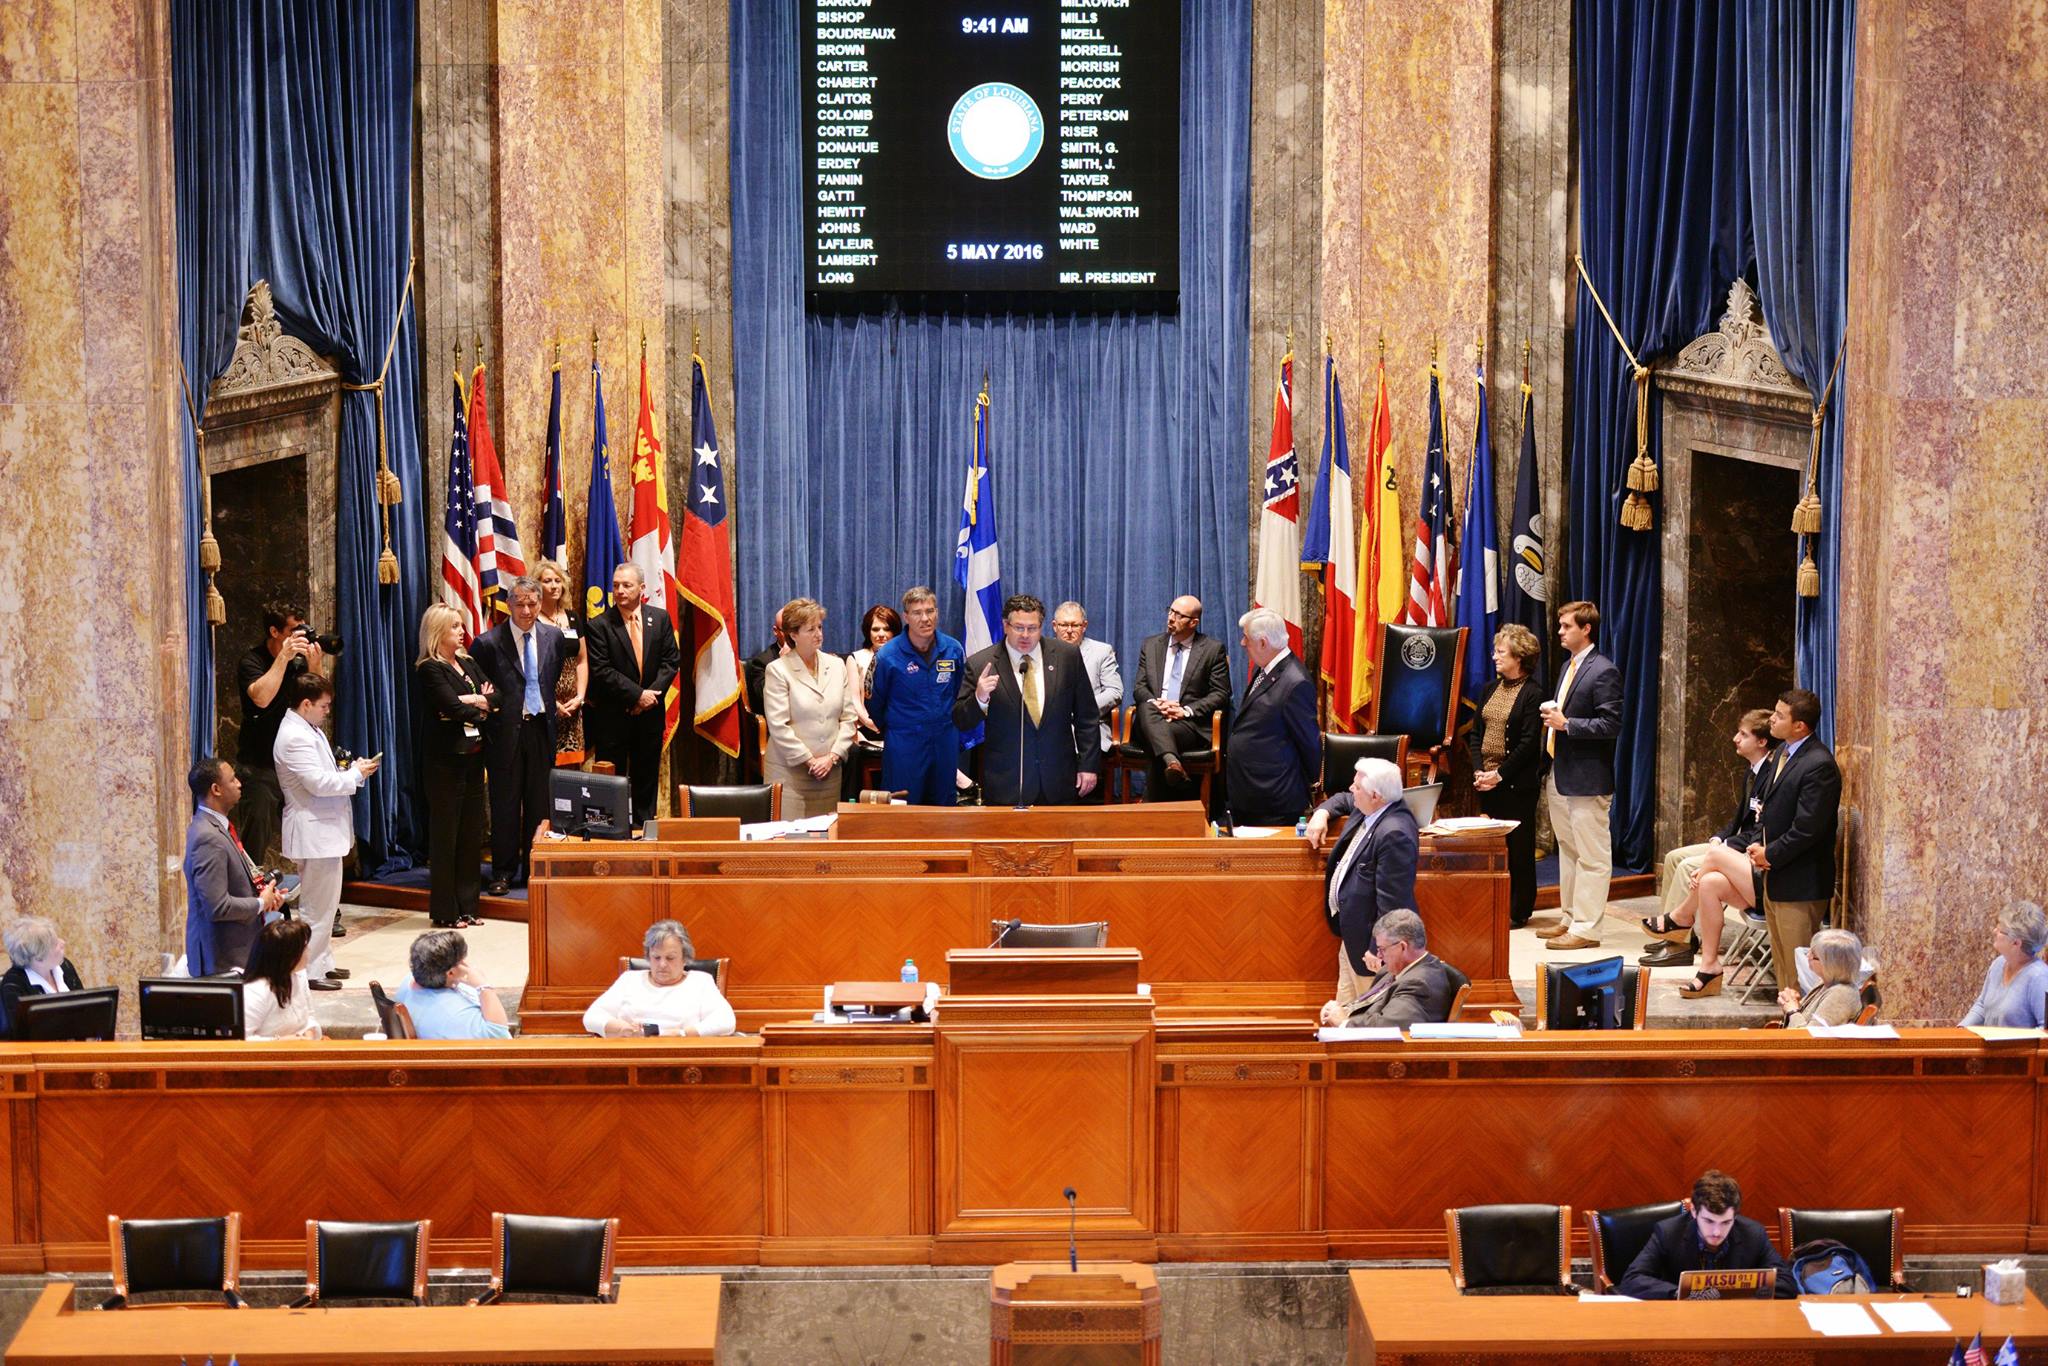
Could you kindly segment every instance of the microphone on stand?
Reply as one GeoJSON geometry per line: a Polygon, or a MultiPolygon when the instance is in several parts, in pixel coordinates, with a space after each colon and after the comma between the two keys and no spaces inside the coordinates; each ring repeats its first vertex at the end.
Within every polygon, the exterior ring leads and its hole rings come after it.
{"type": "Polygon", "coordinates": [[[1019,928],[1022,923],[1021,918],[1013,917],[1006,922],[989,947],[992,949],[1001,947],[1009,934],[1019,928]]]}
{"type": "Polygon", "coordinates": [[[1023,679],[1028,678],[1031,667],[1031,658],[1028,654],[1021,657],[1019,665],[1018,760],[1018,785],[1014,810],[1027,810],[1029,805],[1025,798],[1024,781],[1025,757],[1024,751],[1027,711],[1023,699],[1023,679]]]}
{"type": "Polygon", "coordinates": [[[1070,1186],[1064,1189],[1063,1195],[1070,1207],[1070,1227],[1069,1250],[1070,1272],[1078,1273],[1078,1258],[1075,1226],[1077,1216],[1076,1197],[1076,1189],[1070,1186]]]}

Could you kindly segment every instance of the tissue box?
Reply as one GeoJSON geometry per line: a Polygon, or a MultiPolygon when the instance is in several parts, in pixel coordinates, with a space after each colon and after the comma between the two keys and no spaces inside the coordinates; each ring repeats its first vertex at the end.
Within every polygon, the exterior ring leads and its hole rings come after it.
{"type": "Polygon", "coordinates": [[[2018,1266],[1993,1263],[1984,1266],[1984,1298],[1989,1302],[2000,1305],[2013,1305],[2022,1303],[2025,1298],[2026,1284],[2024,1270],[2018,1266]]]}

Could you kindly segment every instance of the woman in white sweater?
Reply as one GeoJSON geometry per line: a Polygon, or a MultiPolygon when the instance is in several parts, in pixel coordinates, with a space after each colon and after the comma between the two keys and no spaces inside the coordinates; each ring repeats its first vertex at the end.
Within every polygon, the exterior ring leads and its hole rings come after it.
{"type": "Polygon", "coordinates": [[[715,1036],[734,1034],[737,1019],[709,973],[686,970],[694,949],[681,923],[667,918],[652,925],[645,935],[644,948],[648,969],[626,971],[586,1012],[582,1022],[587,1032],[602,1037],[632,1037],[647,1034],[650,1026],[660,1035],[715,1036]]]}
{"type": "Polygon", "coordinates": [[[321,1029],[313,1017],[306,963],[311,936],[308,923],[295,917],[272,921],[261,930],[246,970],[244,990],[245,1036],[249,1040],[293,1038],[320,1039],[321,1029]]]}

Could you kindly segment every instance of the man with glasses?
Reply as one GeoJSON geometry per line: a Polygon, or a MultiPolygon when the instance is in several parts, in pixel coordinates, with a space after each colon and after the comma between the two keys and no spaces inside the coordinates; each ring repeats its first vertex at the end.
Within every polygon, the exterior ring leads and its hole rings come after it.
{"type": "Polygon", "coordinates": [[[1135,740],[1151,753],[1146,790],[1147,800],[1185,800],[1195,794],[1182,759],[1183,754],[1210,749],[1210,717],[1227,708],[1231,693],[1227,655],[1222,642],[1200,633],[1202,602],[1185,594],[1173,600],[1167,612],[1166,631],[1143,641],[1135,691],[1135,740]]]}
{"type": "MultiPolygon", "coordinates": [[[[1123,683],[1115,650],[1109,642],[1091,638],[1087,635],[1089,623],[1085,609],[1077,601],[1062,602],[1055,610],[1052,624],[1055,635],[1079,649],[1098,712],[1102,718],[1099,733],[1101,751],[1106,755],[1113,741],[1110,722],[1123,700],[1123,683]]],[[[1105,785],[1098,785],[1085,801],[1096,804],[1104,799],[1105,785]]]]}

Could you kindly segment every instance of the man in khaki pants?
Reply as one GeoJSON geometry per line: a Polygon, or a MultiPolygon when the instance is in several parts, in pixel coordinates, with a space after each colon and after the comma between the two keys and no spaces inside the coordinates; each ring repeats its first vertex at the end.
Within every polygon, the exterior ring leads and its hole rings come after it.
{"type": "Polygon", "coordinates": [[[1554,950],[1598,948],[1613,864],[1609,815],[1615,789],[1614,754],[1621,723],[1622,685],[1618,668],[1595,648],[1594,640],[1601,614],[1592,602],[1577,601],[1565,604],[1558,612],[1559,639],[1568,657],[1555,698],[1541,705],[1548,770],[1544,791],[1558,852],[1560,903],[1567,920],[1555,927],[1537,932],[1554,950]]]}

